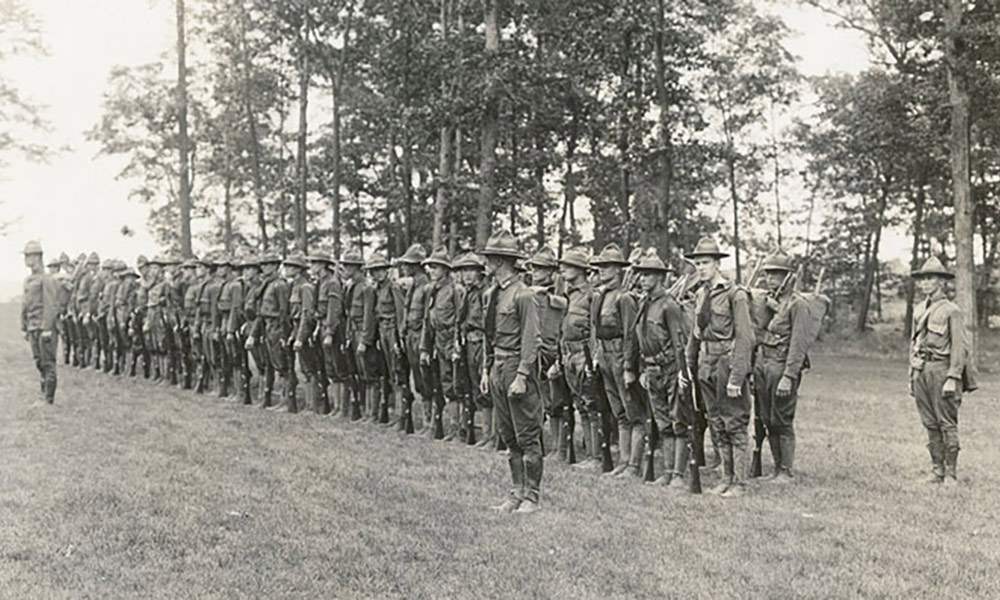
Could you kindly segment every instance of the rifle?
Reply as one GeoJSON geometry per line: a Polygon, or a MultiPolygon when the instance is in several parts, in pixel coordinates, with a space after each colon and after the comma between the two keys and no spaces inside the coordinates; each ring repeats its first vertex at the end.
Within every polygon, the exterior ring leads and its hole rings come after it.
{"type": "Polygon", "coordinates": [[[646,456],[644,475],[644,481],[649,482],[655,481],[655,449],[659,442],[659,434],[658,429],[652,409],[651,402],[647,403],[647,409],[649,416],[647,420],[647,444],[648,448],[646,456]]]}
{"type": "Polygon", "coordinates": [[[469,376],[470,368],[468,361],[467,340],[460,331],[457,336],[458,346],[457,358],[453,363],[456,374],[453,380],[457,389],[461,386],[462,407],[465,413],[461,420],[465,427],[465,440],[468,446],[476,444],[475,427],[475,417],[476,407],[473,397],[472,382],[469,376]]]}
{"type": "MultiPolygon", "coordinates": [[[[697,427],[691,426],[689,429],[688,443],[689,447],[689,460],[688,465],[691,473],[689,480],[689,492],[693,494],[702,494],[702,489],[700,475],[700,467],[704,462],[704,456],[703,437],[702,436],[700,441],[702,443],[699,450],[697,427]],[[700,457],[697,455],[700,449],[700,457]]],[[[699,415],[696,397],[698,386],[688,372],[688,378],[690,382],[689,391],[689,395],[686,394],[690,401],[693,415],[699,415]]],[[[687,370],[686,364],[682,367],[687,370]]],[[[682,389],[680,393],[685,393],[682,389]]],[[[677,401],[683,401],[682,398],[677,401]]],[[[704,428],[701,434],[703,436],[704,428]]]]}
{"type": "Polygon", "coordinates": [[[584,348],[586,365],[585,370],[597,396],[601,420],[600,433],[602,472],[606,473],[613,470],[614,466],[610,448],[610,440],[612,423],[611,408],[600,369],[594,369],[589,345],[585,343],[584,348]]]}
{"type": "Polygon", "coordinates": [[[443,427],[443,419],[442,414],[444,406],[443,392],[440,379],[440,365],[435,355],[431,355],[429,364],[420,366],[423,370],[426,384],[428,388],[429,396],[432,402],[432,415],[433,439],[440,440],[445,437],[443,427]]]}

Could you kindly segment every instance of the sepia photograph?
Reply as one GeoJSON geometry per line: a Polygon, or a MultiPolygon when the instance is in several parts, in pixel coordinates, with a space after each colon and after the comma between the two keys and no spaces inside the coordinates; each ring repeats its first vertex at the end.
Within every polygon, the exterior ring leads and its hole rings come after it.
{"type": "Polygon", "coordinates": [[[1000,469],[1000,52],[1000,0],[0,0],[0,362],[0,598],[644,599],[649,598],[1000,598],[1000,469]]]}

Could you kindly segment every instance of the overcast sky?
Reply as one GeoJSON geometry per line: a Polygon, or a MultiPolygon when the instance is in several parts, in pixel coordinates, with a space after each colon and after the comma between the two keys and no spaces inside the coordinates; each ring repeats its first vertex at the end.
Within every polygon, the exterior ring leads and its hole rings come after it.
{"type": "MultiPolygon", "coordinates": [[[[153,61],[173,46],[173,0],[24,0],[41,20],[48,56],[4,64],[5,75],[17,83],[25,93],[46,107],[44,113],[52,131],[40,138],[52,148],[68,147],[45,164],[31,164],[16,160],[0,174],[0,221],[17,220],[0,242],[0,282],[0,299],[13,295],[26,272],[19,255],[27,239],[39,239],[48,253],[66,251],[75,254],[91,250],[132,261],[138,253],[155,254],[157,250],[145,228],[147,207],[126,199],[132,183],[115,179],[124,159],[97,156],[97,147],[83,136],[99,120],[102,96],[110,69],[117,64],[134,65],[153,61]],[[137,232],[131,238],[120,235],[123,225],[137,232]]],[[[782,2],[774,8],[797,33],[788,43],[789,49],[801,58],[801,68],[807,76],[839,71],[857,72],[867,65],[867,54],[863,39],[852,33],[834,28],[831,19],[812,9],[800,8],[793,2],[782,2]]]]}

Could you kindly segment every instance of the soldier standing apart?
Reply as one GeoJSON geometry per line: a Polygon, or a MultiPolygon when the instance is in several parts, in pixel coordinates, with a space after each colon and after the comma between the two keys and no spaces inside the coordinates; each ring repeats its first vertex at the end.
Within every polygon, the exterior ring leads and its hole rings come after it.
{"type": "Polygon", "coordinates": [[[452,358],[458,314],[458,296],[457,287],[451,276],[451,262],[445,247],[439,247],[424,262],[431,280],[428,287],[421,346],[420,363],[425,370],[425,378],[434,408],[434,425],[433,438],[450,441],[456,438],[460,427],[452,358]],[[439,423],[443,425],[444,408],[448,406],[448,425],[444,426],[444,436],[438,429],[439,423]]]}
{"type": "Polygon", "coordinates": [[[944,283],[955,276],[935,257],[930,257],[919,270],[912,273],[919,290],[926,297],[915,312],[912,331],[909,391],[915,400],[919,415],[928,435],[928,447],[932,462],[931,483],[957,484],[957,460],[960,449],[958,431],[958,415],[962,392],[974,389],[971,385],[963,391],[963,378],[968,353],[963,315],[960,308],[946,297],[944,283]]]}
{"type": "MultiPolygon", "coordinates": [[[[720,259],[729,255],[721,252],[712,238],[703,238],[687,257],[694,261],[702,286],[697,295],[695,325],[687,344],[686,357],[690,373],[697,375],[708,413],[709,423],[719,444],[724,470],[723,481],[711,492],[728,498],[743,495],[749,462],[746,454],[750,409],[747,379],[754,342],[754,330],[750,315],[748,293],[720,273],[720,259]]],[[[681,383],[685,387],[691,384],[682,370],[681,383]]]]}
{"type": "Polygon", "coordinates": [[[45,400],[49,404],[53,404],[57,385],[56,360],[58,345],[57,323],[59,307],[59,284],[55,278],[45,272],[41,245],[36,241],[27,242],[23,252],[25,265],[30,269],[31,273],[24,282],[21,318],[21,328],[30,344],[33,358],[40,375],[40,387],[45,400]]]}
{"type": "Polygon", "coordinates": [[[793,469],[795,450],[795,434],[793,426],[797,402],[797,392],[806,360],[807,334],[810,319],[809,310],[805,300],[794,292],[789,283],[792,272],[792,260],[787,254],[777,252],[768,256],[761,267],[769,294],[767,299],[769,320],[761,332],[754,369],[756,397],[774,462],[773,480],[786,481],[793,479],[793,469]]]}
{"type": "Polygon", "coordinates": [[[402,399],[403,390],[408,384],[404,367],[404,350],[399,337],[399,324],[404,320],[402,291],[389,275],[390,264],[384,255],[376,254],[368,262],[367,269],[375,287],[375,314],[377,342],[379,350],[379,367],[383,374],[381,394],[382,401],[377,420],[385,425],[390,423],[388,414],[390,406],[396,406],[402,399]]]}
{"type": "Polygon", "coordinates": [[[518,249],[516,241],[510,231],[503,231],[490,237],[481,253],[487,259],[487,272],[495,281],[486,303],[486,350],[485,371],[482,378],[482,391],[490,393],[501,436],[509,450],[508,460],[513,485],[506,500],[494,509],[507,513],[514,512],[529,514],[538,510],[543,466],[541,443],[543,408],[536,377],[537,354],[540,338],[537,308],[534,295],[517,274],[516,261],[525,257],[518,249]]]}
{"type": "Polygon", "coordinates": [[[591,330],[596,340],[593,367],[601,370],[608,399],[618,426],[620,462],[610,474],[615,476],[627,474],[630,465],[634,467],[640,464],[644,437],[645,409],[635,396],[629,393],[624,377],[624,334],[627,328],[635,324],[636,300],[623,286],[623,269],[629,264],[616,244],[609,244],[590,262],[599,269],[600,287],[596,290],[591,312],[591,330]]]}
{"type": "MultiPolygon", "coordinates": [[[[634,269],[642,293],[635,326],[626,334],[626,352],[627,364],[625,378],[629,383],[639,380],[643,388],[647,391],[653,416],[647,423],[656,426],[661,448],[662,474],[654,483],[682,487],[684,471],[688,461],[687,435],[693,419],[690,405],[682,399],[679,387],[679,372],[684,368],[685,348],[688,335],[686,319],[681,304],[663,287],[669,269],[655,252],[643,257],[634,269]]],[[[654,431],[647,431],[647,439],[654,440],[654,431]]]]}
{"type": "MultiPolygon", "coordinates": [[[[430,423],[430,396],[427,392],[423,371],[420,367],[420,348],[424,314],[429,280],[422,266],[426,254],[422,246],[414,243],[398,261],[402,268],[404,275],[412,279],[404,298],[405,320],[403,327],[403,338],[408,367],[413,382],[412,391],[408,390],[407,405],[412,417],[414,393],[419,396],[425,410],[422,428],[426,429],[430,423]]],[[[400,429],[405,429],[405,421],[400,424],[400,429]]]]}
{"type": "Polygon", "coordinates": [[[475,428],[475,409],[483,413],[483,427],[485,435],[476,443],[476,447],[492,449],[496,444],[496,428],[490,397],[481,391],[481,380],[484,362],[485,316],[484,278],[485,260],[477,254],[470,252],[459,256],[453,263],[453,268],[458,274],[461,285],[459,289],[461,293],[457,303],[459,312],[457,319],[455,347],[455,359],[463,370],[457,375],[461,382],[456,381],[456,387],[471,396],[469,410],[471,414],[466,424],[468,436],[475,428]]]}

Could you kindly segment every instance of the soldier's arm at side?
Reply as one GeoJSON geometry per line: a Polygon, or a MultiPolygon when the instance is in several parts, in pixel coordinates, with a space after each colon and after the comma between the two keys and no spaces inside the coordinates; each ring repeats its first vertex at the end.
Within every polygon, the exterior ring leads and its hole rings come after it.
{"type": "Polygon", "coordinates": [[[962,374],[965,366],[967,341],[967,333],[964,326],[964,318],[961,310],[956,307],[951,312],[949,316],[949,330],[951,338],[951,350],[948,377],[961,382],[962,374]]]}
{"type": "Polygon", "coordinates": [[[516,296],[517,308],[521,323],[521,340],[520,359],[517,374],[528,378],[535,368],[537,357],[538,348],[541,342],[540,324],[538,314],[538,305],[536,297],[530,290],[524,290],[516,296]]]}
{"type": "Polygon", "coordinates": [[[368,346],[372,346],[376,343],[378,334],[378,325],[375,312],[376,298],[376,289],[370,286],[365,286],[363,290],[363,311],[362,342],[368,346]]]}
{"type": "Polygon", "coordinates": [[[791,309],[791,333],[789,349],[783,375],[790,379],[798,379],[806,357],[805,339],[810,319],[809,310],[805,303],[798,299],[794,299],[791,309]]]}
{"type": "Polygon", "coordinates": [[[748,294],[744,291],[737,289],[733,295],[732,304],[734,328],[734,341],[730,369],[729,386],[741,386],[750,372],[751,356],[755,342],[755,333],[750,315],[748,294]]]}
{"type": "Polygon", "coordinates": [[[59,313],[57,284],[53,277],[46,274],[42,278],[42,305],[43,309],[41,326],[43,332],[56,332],[56,323],[59,313]]]}

